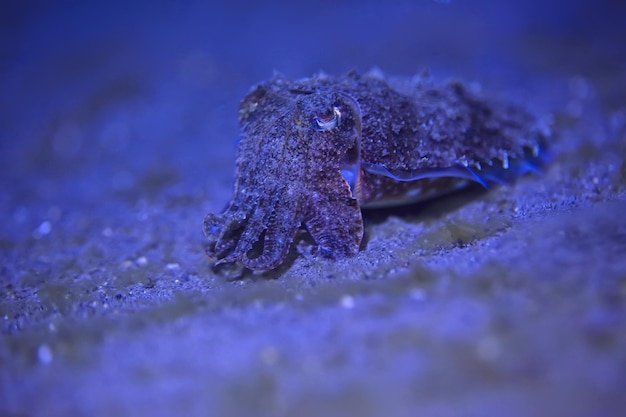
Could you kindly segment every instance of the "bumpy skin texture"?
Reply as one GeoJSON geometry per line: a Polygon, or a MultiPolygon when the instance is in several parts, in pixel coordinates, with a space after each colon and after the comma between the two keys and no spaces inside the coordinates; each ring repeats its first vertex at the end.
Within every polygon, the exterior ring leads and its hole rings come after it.
{"type": "Polygon", "coordinates": [[[351,73],[342,77],[317,76],[293,82],[278,76],[253,88],[240,107],[241,141],[239,147],[234,198],[224,213],[206,215],[203,229],[209,240],[207,253],[216,264],[238,262],[253,270],[274,269],[283,262],[300,227],[305,226],[323,255],[335,258],[353,256],[358,252],[363,235],[362,206],[387,204],[424,198],[453,189],[471,180],[484,183],[476,173],[495,162],[508,169],[513,161],[536,156],[547,134],[528,113],[518,107],[492,104],[472,94],[459,82],[436,84],[425,78],[387,81],[375,74],[365,75],[351,73]]]}

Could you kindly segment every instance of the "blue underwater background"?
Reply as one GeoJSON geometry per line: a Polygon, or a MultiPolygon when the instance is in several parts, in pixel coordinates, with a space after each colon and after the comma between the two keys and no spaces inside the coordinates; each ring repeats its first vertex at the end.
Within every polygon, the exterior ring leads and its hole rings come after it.
{"type": "Polygon", "coordinates": [[[617,416],[626,414],[626,108],[626,5],[615,1],[347,1],[82,1],[6,0],[0,6],[0,390],[0,416],[212,415],[511,416],[549,415],[617,416]],[[203,215],[221,211],[231,199],[238,133],[237,106],[253,85],[279,72],[290,78],[304,78],[320,71],[335,75],[374,68],[394,76],[408,76],[427,70],[438,79],[459,78],[553,120],[549,163],[543,170],[487,192],[472,190],[420,205],[365,214],[365,246],[356,258],[335,261],[310,255],[306,235],[285,266],[274,272],[234,278],[213,269],[204,254],[203,215]]]}

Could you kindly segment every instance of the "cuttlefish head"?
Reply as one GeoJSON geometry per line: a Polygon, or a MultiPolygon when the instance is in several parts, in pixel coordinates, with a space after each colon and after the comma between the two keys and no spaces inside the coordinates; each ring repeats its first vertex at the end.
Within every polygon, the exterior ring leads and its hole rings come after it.
{"type": "Polygon", "coordinates": [[[283,79],[276,79],[254,89],[242,102],[239,111],[242,134],[238,155],[235,194],[225,213],[206,215],[203,227],[210,243],[207,253],[217,263],[241,262],[247,268],[258,270],[274,269],[283,262],[301,225],[305,226],[318,246],[320,253],[330,257],[354,256],[358,251],[364,233],[360,208],[355,194],[360,176],[359,149],[361,130],[361,116],[357,102],[344,92],[320,89],[305,90],[283,79]]]}

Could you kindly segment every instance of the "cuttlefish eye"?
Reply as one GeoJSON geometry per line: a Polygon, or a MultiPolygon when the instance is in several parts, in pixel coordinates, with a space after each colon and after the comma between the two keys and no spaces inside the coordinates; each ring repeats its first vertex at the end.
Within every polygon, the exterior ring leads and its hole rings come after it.
{"type": "Polygon", "coordinates": [[[337,107],[333,107],[332,111],[327,115],[314,117],[313,122],[313,126],[316,130],[321,131],[327,131],[336,128],[339,124],[341,117],[341,110],[337,107]]]}

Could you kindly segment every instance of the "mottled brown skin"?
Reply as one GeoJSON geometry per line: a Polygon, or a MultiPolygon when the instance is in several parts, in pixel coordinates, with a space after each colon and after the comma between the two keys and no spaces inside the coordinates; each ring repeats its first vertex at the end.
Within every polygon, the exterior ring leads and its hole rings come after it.
{"type": "Polygon", "coordinates": [[[415,174],[459,165],[479,167],[498,159],[507,161],[523,156],[525,151],[537,148],[543,140],[543,135],[526,112],[516,107],[491,105],[472,95],[458,82],[438,85],[421,78],[395,87],[376,76],[362,76],[353,73],[337,78],[322,76],[292,82],[279,76],[255,87],[240,105],[241,139],[238,156],[234,198],[224,213],[206,215],[203,228],[210,242],[207,252],[216,264],[240,262],[249,269],[266,270],[275,268],[283,262],[300,227],[305,226],[323,255],[336,258],[354,256],[358,251],[363,236],[362,205],[374,205],[388,198],[401,199],[410,191],[423,197],[452,188],[465,180],[442,178],[397,181],[391,174],[409,178],[415,174]],[[375,171],[381,167],[391,175],[381,175],[375,171]]]}

